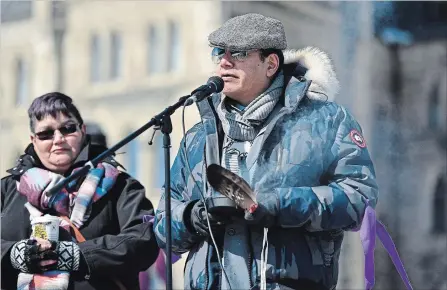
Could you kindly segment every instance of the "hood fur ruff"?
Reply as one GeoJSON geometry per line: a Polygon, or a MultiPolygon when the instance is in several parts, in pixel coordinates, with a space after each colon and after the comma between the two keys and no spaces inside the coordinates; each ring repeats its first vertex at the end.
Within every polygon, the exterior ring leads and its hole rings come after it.
{"type": "Polygon", "coordinates": [[[300,75],[308,80],[312,81],[307,93],[308,97],[312,99],[333,101],[338,93],[340,88],[339,82],[336,76],[332,62],[332,61],[326,53],[315,47],[306,47],[306,48],[295,50],[293,49],[283,50],[285,65],[290,64],[297,64],[295,71],[300,71],[305,73],[300,75]]]}

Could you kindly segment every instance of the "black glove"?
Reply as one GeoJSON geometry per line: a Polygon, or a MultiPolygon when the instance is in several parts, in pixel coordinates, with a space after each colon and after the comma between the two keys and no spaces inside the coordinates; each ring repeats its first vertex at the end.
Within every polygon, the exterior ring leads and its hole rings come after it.
{"type": "Polygon", "coordinates": [[[257,226],[265,228],[269,228],[275,224],[277,213],[278,215],[278,201],[277,197],[275,193],[261,194],[258,193],[256,197],[258,201],[258,205],[255,211],[252,213],[245,211],[244,218],[249,225],[257,226]]]}
{"type": "MultiPolygon", "coordinates": [[[[189,222],[190,226],[196,234],[203,236],[209,236],[209,232],[208,223],[206,218],[206,214],[205,207],[202,201],[198,200],[194,205],[191,210],[189,222]]],[[[210,221],[211,229],[214,231],[222,227],[229,222],[228,218],[219,217],[215,215],[208,213],[209,223],[210,221]]]]}
{"type": "Polygon", "coordinates": [[[43,272],[39,264],[44,258],[44,252],[39,251],[40,246],[38,245],[36,240],[28,239],[30,240],[22,240],[14,244],[11,250],[10,255],[10,260],[13,267],[21,272],[26,273],[38,273],[43,272]]]}
{"type": "Polygon", "coordinates": [[[56,242],[57,244],[55,251],[58,257],[57,262],[58,260],[56,269],[58,270],[71,272],[78,271],[80,266],[81,254],[80,250],[78,246],[75,242],[67,241],[56,242]]]}
{"type": "Polygon", "coordinates": [[[57,242],[51,241],[51,248],[44,251],[40,251],[40,247],[36,240],[32,239],[22,240],[13,245],[10,256],[12,266],[21,272],[26,273],[42,273],[46,271],[53,270],[69,271],[70,272],[79,270],[80,258],[80,250],[76,243],[68,241],[57,242]],[[58,262],[50,265],[42,266],[39,263],[46,260],[55,260],[58,262]]]}

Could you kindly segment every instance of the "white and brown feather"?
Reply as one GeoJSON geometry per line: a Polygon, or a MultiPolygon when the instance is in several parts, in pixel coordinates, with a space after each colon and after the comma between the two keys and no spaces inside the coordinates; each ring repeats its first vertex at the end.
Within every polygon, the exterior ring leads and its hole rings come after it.
{"type": "Polygon", "coordinates": [[[228,170],[216,164],[210,164],[207,169],[207,177],[208,181],[213,188],[213,189],[229,198],[234,201],[237,205],[245,210],[251,211],[255,209],[257,204],[256,199],[256,195],[246,181],[242,178],[228,170]]]}

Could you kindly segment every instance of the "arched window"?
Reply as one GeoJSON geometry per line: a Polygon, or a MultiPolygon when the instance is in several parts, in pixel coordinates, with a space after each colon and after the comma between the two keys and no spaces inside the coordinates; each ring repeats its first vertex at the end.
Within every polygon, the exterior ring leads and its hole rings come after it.
{"type": "Polygon", "coordinates": [[[123,46],[122,37],[120,33],[116,31],[113,31],[110,36],[110,69],[109,73],[110,79],[116,79],[120,77],[121,77],[122,73],[123,65],[123,46]]]}
{"type": "Polygon", "coordinates": [[[149,74],[161,73],[165,71],[165,51],[163,48],[163,40],[162,35],[163,31],[162,31],[160,26],[155,25],[151,25],[148,30],[147,43],[147,69],[149,74]]]}
{"type": "Polygon", "coordinates": [[[99,35],[95,34],[90,35],[90,80],[92,83],[97,82],[101,80],[101,51],[100,40],[99,35]]]}
{"type": "Polygon", "coordinates": [[[181,34],[181,28],[178,22],[170,21],[169,24],[169,43],[168,70],[171,71],[176,71],[180,70],[182,57],[181,56],[182,51],[181,34]]]}
{"type": "Polygon", "coordinates": [[[19,106],[25,104],[28,98],[29,78],[28,69],[27,65],[22,59],[18,59],[16,63],[15,72],[15,103],[19,106]]]}

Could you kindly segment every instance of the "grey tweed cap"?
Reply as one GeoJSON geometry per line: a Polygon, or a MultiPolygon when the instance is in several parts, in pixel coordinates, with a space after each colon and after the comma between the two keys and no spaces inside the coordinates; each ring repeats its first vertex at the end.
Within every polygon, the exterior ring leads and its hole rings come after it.
{"type": "Polygon", "coordinates": [[[210,34],[208,38],[210,45],[216,47],[224,48],[235,51],[251,50],[256,49],[278,49],[282,50],[286,49],[287,45],[285,33],[283,25],[279,20],[268,17],[259,14],[251,13],[232,18],[227,21],[218,29],[210,34]]]}

